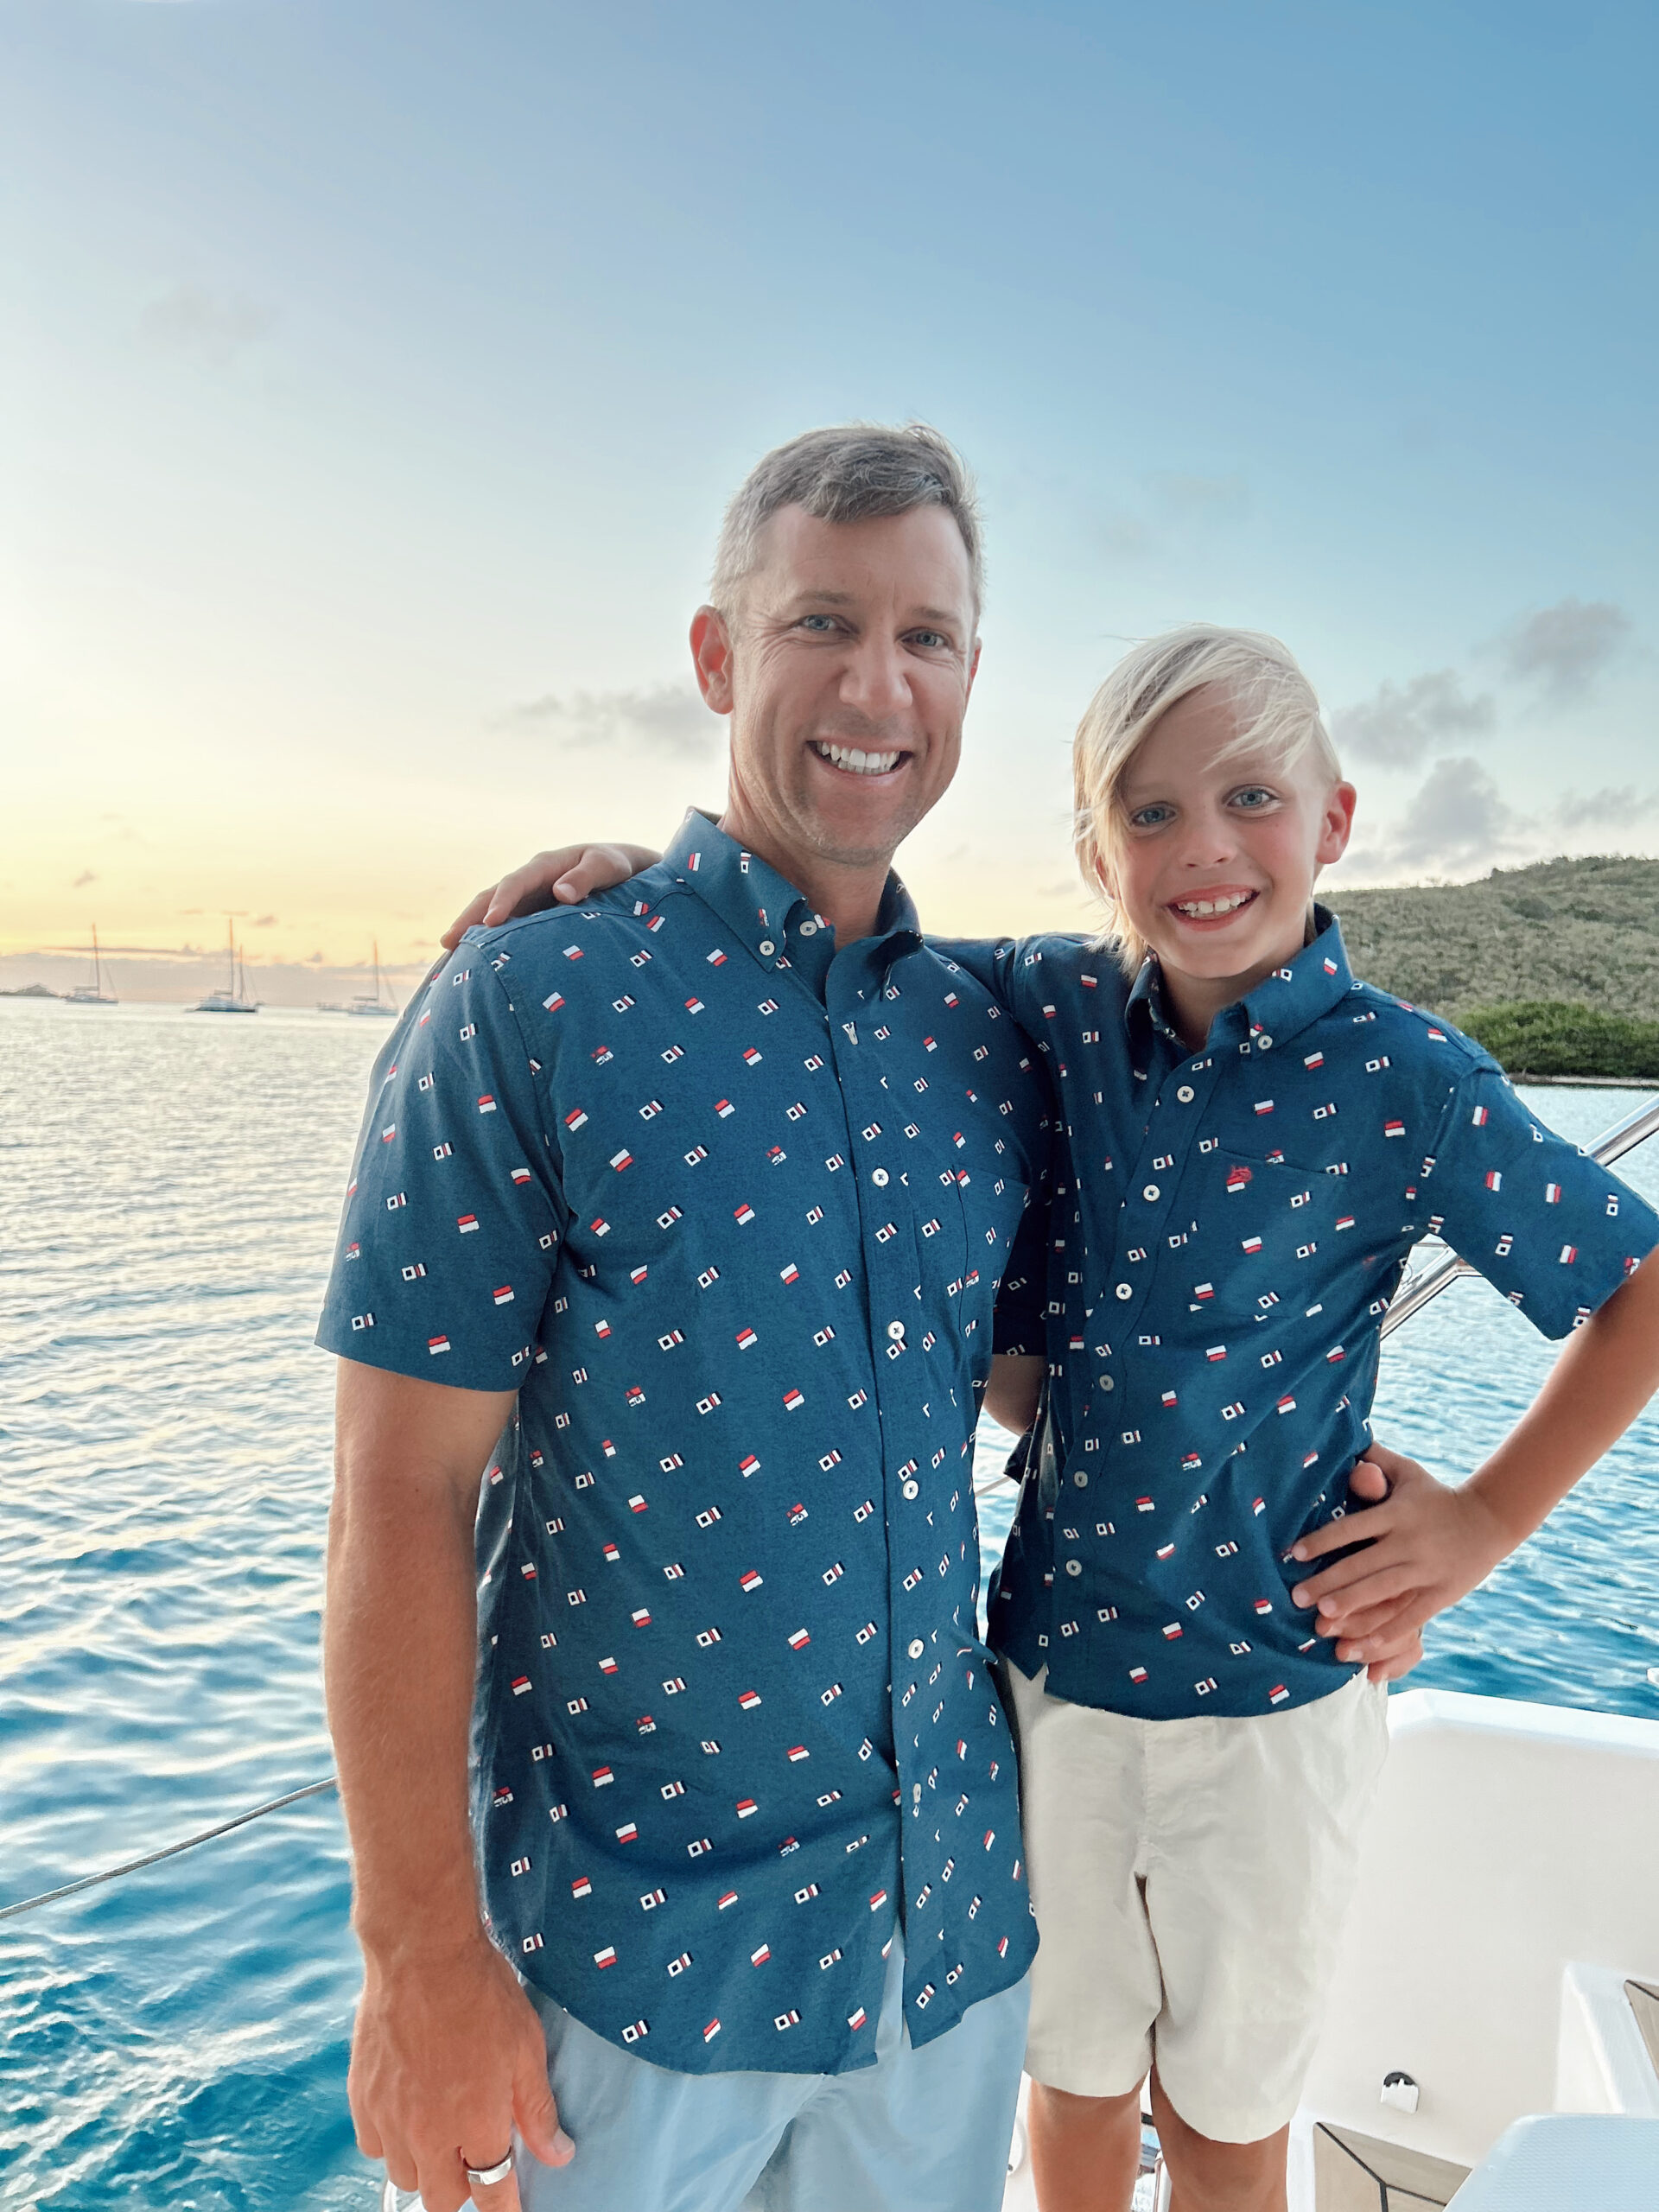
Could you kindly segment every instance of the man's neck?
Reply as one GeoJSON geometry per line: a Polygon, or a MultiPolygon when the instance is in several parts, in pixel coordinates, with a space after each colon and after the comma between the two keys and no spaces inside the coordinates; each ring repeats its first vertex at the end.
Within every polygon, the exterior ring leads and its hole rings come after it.
{"type": "Polygon", "coordinates": [[[837,947],[842,948],[875,932],[890,867],[887,859],[863,866],[845,866],[825,861],[821,855],[793,849],[745,818],[743,809],[729,805],[716,825],[745,849],[756,854],[801,893],[819,916],[834,928],[837,947]]]}

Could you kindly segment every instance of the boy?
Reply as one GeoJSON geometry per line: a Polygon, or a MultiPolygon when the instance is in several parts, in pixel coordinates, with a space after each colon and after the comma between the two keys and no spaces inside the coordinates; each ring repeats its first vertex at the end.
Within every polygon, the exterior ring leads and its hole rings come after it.
{"type": "Polygon", "coordinates": [[[1146,2074],[1179,2212],[1274,2212],[1284,2204],[1287,2133],[1313,2047],[1363,1820],[1388,1744],[1383,1675],[1432,1616],[1481,1581],[1630,1424],[1659,1380],[1659,1268],[1636,1272],[1659,1237],[1659,1217],[1616,1179],[1535,1122],[1487,1054],[1444,1024],[1351,977],[1336,920],[1311,899],[1315,877],[1345,849],[1355,808],[1304,674],[1276,639],[1198,625],[1141,645],[1108,677],[1079,727],[1074,756],[1078,860],[1108,904],[1108,935],[952,950],[995,984],[1048,1059],[1070,1138],[1071,1169],[1052,1218],[1047,1418],[992,1600],[990,1640],[1003,1658],[1020,1742],[1026,1851],[1039,1930],[1027,2056],[1033,2165],[1043,2212],[1121,2212],[1132,2193],[1146,2074]],[[1439,1232],[1553,1337],[1574,1332],[1534,1408],[1491,1459],[1457,1491],[1369,1443],[1380,1321],[1413,1243],[1439,1232]],[[1353,1545],[1349,1477],[1363,1457],[1382,1463],[1395,1486],[1353,1545]]]}

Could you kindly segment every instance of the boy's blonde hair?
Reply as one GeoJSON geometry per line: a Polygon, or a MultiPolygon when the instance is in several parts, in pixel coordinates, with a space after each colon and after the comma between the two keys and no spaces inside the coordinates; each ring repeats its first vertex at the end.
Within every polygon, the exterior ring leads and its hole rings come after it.
{"type": "Polygon", "coordinates": [[[1268,633],[1206,624],[1191,624],[1142,642],[1117,664],[1097,690],[1078,725],[1074,741],[1074,849],[1085,882],[1102,897],[1108,912],[1101,943],[1113,949],[1128,974],[1137,973],[1149,949],[1110,895],[1125,827],[1120,793],[1129,763],[1162,715],[1179,701],[1209,685],[1224,690],[1237,709],[1240,728],[1219,757],[1266,753],[1287,770],[1311,753],[1333,784],[1340,779],[1341,769],[1313,686],[1287,646],[1268,633]]]}

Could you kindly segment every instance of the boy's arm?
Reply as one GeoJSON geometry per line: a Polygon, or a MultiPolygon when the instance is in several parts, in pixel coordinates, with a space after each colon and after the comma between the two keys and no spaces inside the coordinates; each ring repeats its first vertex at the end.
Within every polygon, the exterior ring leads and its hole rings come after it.
{"type": "MultiPolygon", "coordinates": [[[[1459,1489],[1443,1485],[1414,1463],[1376,1447],[1367,1456],[1382,1465],[1394,1484],[1389,1497],[1364,1514],[1368,1548],[1298,1584],[1291,1594],[1299,1605],[1319,1607],[1320,1634],[1338,1637],[1337,1657],[1357,1662],[1376,1656],[1372,1645],[1403,1628],[1418,1628],[1469,1592],[1540,1525],[1560,1499],[1621,1436],[1659,1387],[1659,1260],[1630,1275],[1567,1341],[1535,1403],[1489,1459],[1459,1489]]],[[[1349,1516],[1312,1533],[1292,1548],[1294,1559],[1313,1560],[1354,1543],[1356,1521],[1349,1516]]]]}
{"type": "Polygon", "coordinates": [[[585,842],[541,852],[503,878],[493,889],[481,890],[442,934],[440,943],[452,951],[469,926],[494,926],[518,915],[545,911],[555,904],[574,905],[595,893],[626,880],[660,861],[661,854],[652,849],[622,844],[585,842]]]}

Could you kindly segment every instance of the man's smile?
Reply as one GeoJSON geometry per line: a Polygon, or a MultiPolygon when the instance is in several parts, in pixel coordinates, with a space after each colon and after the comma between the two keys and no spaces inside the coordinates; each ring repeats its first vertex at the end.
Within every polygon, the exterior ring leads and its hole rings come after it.
{"type": "Polygon", "coordinates": [[[808,747],[817,758],[840,772],[865,777],[877,777],[887,774],[912,757],[907,749],[867,749],[829,740],[812,740],[808,747]]]}

